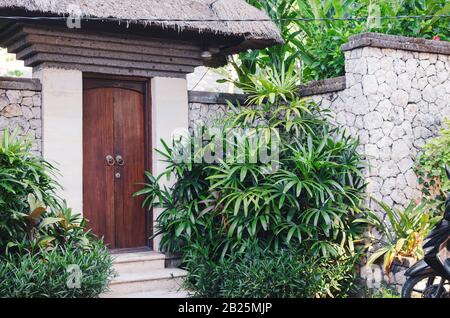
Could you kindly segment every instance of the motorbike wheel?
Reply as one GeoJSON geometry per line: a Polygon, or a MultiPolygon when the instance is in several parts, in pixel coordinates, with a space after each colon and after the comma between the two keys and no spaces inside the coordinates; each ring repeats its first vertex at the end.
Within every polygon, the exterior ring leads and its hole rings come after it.
{"type": "Polygon", "coordinates": [[[439,287],[439,283],[442,278],[431,274],[423,275],[424,276],[411,277],[407,279],[402,289],[402,298],[439,298],[443,297],[443,293],[447,295],[445,288],[438,294],[435,293],[439,287]]]}

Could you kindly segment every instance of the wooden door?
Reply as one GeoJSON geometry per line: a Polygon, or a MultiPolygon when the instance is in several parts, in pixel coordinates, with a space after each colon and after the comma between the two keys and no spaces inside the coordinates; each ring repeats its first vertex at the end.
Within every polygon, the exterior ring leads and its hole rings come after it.
{"type": "Polygon", "coordinates": [[[145,209],[141,208],[142,198],[134,198],[132,194],[139,190],[144,179],[144,172],[146,168],[146,145],[145,85],[138,83],[88,79],[84,81],[83,126],[83,204],[84,214],[92,231],[100,237],[104,237],[105,242],[113,249],[143,247],[147,245],[146,216],[145,209]]]}

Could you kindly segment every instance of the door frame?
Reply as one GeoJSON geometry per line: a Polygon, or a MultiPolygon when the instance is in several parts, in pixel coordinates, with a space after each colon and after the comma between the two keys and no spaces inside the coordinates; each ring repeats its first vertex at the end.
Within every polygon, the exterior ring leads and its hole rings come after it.
{"type": "MultiPolygon", "coordinates": [[[[151,78],[135,77],[109,75],[93,73],[83,73],[83,95],[86,88],[86,84],[91,88],[111,87],[112,88],[124,88],[142,92],[144,96],[144,132],[145,136],[144,145],[144,150],[145,170],[153,173],[153,156],[152,133],[152,106],[151,83],[151,78]]],[[[149,239],[153,234],[154,229],[153,224],[153,209],[149,209],[145,208],[145,236],[146,246],[152,250],[154,249],[153,239],[149,239]]],[[[83,194],[84,192],[84,181],[83,183],[83,194]]],[[[83,165],[84,163],[84,156],[83,158],[83,165]]]]}

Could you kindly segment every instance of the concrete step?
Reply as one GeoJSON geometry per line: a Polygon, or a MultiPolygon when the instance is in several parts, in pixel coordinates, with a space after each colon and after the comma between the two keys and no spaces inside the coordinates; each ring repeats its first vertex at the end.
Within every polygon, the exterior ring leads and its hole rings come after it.
{"type": "Polygon", "coordinates": [[[136,294],[141,293],[158,291],[163,290],[171,292],[180,290],[183,280],[187,273],[186,271],[175,268],[166,268],[164,269],[156,269],[141,273],[129,273],[120,275],[113,280],[109,286],[111,291],[110,296],[115,297],[115,295],[136,294]]]}
{"type": "Polygon", "coordinates": [[[146,251],[144,252],[126,253],[113,255],[114,259],[114,268],[119,275],[123,275],[135,273],[145,273],[157,269],[165,269],[165,255],[161,253],[155,252],[146,251]]]}
{"type": "Polygon", "coordinates": [[[113,294],[107,295],[103,298],[137,298],[135,299],[142,298],[188,298],[191,296],[190,295],[187,291],[183,290],[155,290],[153,291],[143,292],[139,293],[117,294],[113,294]]]}

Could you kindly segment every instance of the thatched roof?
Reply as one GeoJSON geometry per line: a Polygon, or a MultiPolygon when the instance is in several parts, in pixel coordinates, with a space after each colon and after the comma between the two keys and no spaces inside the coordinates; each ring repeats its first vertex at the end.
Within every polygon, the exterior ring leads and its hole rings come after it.
{"type": "Polygon", "coordinates": [[[112,22],[125,24],[132,23],[175,30],[179,32],[186,31],[215,36],[241,38],[247,44],[239,45],[243,48],[257,48],[282,43],[282,38],[279,31],[274,23],[268,20],[268,16],[260,10],[248,4],[243,0],[0,0],[0,16],[4,10],[18,11],[28,15],[37,16],[67,16],[73,11],[74,5],[80,8],[82,16],[89,18],[112,18],[122,20],[112,22]],[[247,19],[267,21],[238,21],[213,22],[217,20],[249,20],[247,19]],[[193,21],[179,21],[186,20],[210,20],[205,22],[193,21]]]}

